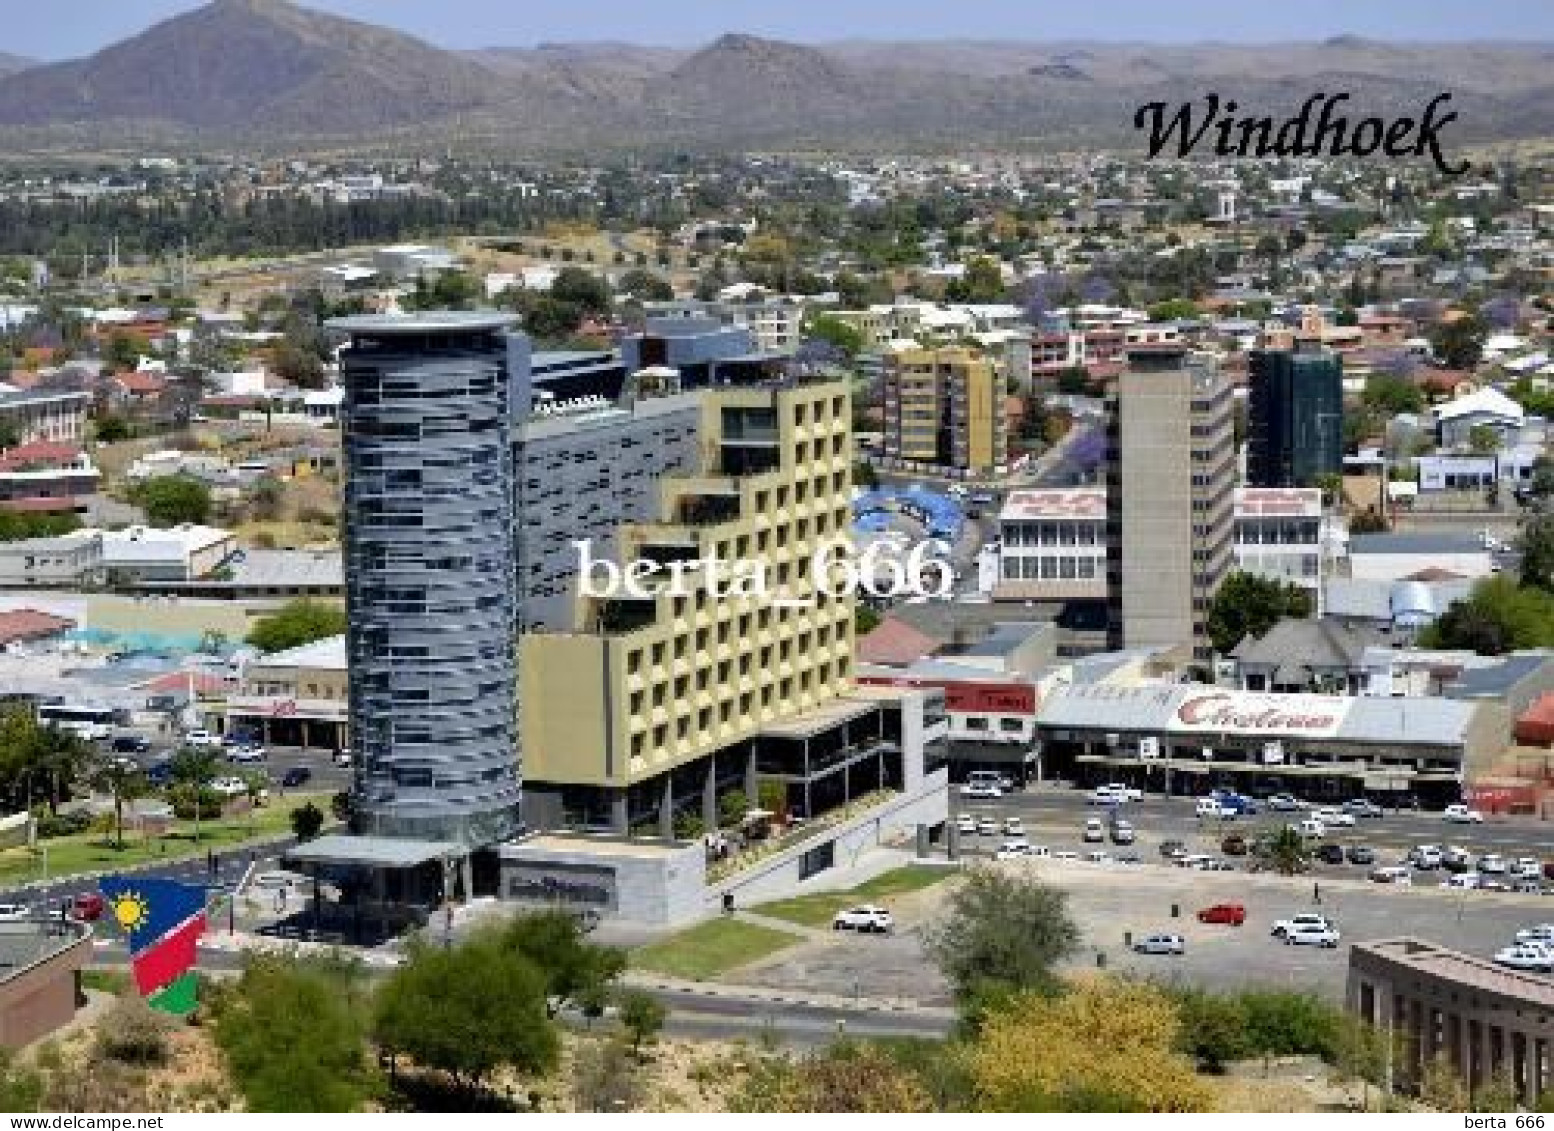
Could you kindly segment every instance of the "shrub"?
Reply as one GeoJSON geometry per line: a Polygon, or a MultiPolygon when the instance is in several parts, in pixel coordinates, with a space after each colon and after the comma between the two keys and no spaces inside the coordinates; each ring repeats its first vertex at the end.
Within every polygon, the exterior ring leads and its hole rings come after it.
{"type": "Polygon", "coordinates": [[[171,1019],[155,1011],[135,991],[127,991],[97,1025],[96,1046],[100,1056],[128,1065],[146,1067],[163,1065],[169,1060],[171,1019]]]}

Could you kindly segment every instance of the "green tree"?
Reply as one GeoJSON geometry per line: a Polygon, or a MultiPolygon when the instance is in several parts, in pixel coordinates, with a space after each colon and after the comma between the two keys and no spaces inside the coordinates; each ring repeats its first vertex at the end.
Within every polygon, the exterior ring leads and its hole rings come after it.
{"type": "Polygon", "coordinates": [[[619,1006],[621,1023],[631,1038],[633,1055],[640,1059],[642,1045],[656,1039],[667,1017],[667,1008],[649,992],[639,989],[629,989],[620,996],[619,1006]]]}
{"type": "Polygon", "coordinates": [[[1349,522],[1349,533],[1352,535],[1378,533],[1383,533],[1391,529],[1390,524],[1387,519],[1374,505],[1370,505],[1365,510],[1352,515],[1349,522]]]}
{"type": "Polygon", "coordinates": [[[1196,989],[1178,989],[1173,994],[1180,1021],[1177,1048],[1193,1057],[1204,1070],[1215,1073],[1222,1072],[1227,1064],[1246,1057],[1251,1051],[1247,1030],[1247,1018],[1239,1000],[1233,996],[1196,989]]]}
{"type": "Polygon", "coordinates": [[[1310,852],[1305,840],[1297,830],[1286,825],[1265,832],[1259,841],[1255,854],[1281,875],[1294,875],[1307,871],[1310,861],[1310,852]]]}
{"type": "Polygon", "coordinates": [[[118,759],[111,758],[99,761],[92,775],[92,784],[94,788],[110,796],[114,806],[115,845],[120,848],[124,847],[123,824],[123,810],[125,805],[145,795],[148,790],[148,783],[144,774],[137,766],[118,759]]]}
{"type": "Polygon", "coordinates": [[[978,256],[966,263],[963,275],[958,279],[951,280],[946,289],[946,297],[952,302],[977,303],[996,303],[1004,300],[1005,288],[999,263],[990,257],[978,256]]]}
{"type": "Polygon", "coordinates": [[[629,296],[642,302],[673,300],[674,294],[671,285],[660,275],[647,269],[637,268],[627,272],[620,280],[617,290],[620,294],[629,296]]]}
{"type": "Polygon", "coordinates": [[[821,314],[811,318],[805,328],[805,337],[830,344],[849,358],[854,357],[863,350],[865,342],[862,331],[850,323],[832,314],[821,314]]]}
{"type": "Polygon", "coordinates": [[[1065,892],[1043,885],[1031,876],[978,868],[950,897],[947,915],[923,932],[923,948],[943,973],[963,1006],[972,1006],[993,996],[1028,990],[1050,993],[1057,990],[1056,968],[1077,949],[1079,932],[1068,912],[1065,892]]]}
{"type": "Polygon", "coordinates": [[[859,602],[855,607],[854,622],[855,634],[859,636],[865,635],[877,628],[882,620],[881,615],[874,609],[859,602]]]}
{"type": "Polygon", "coordinates": [[[1540,515],[1530,520],[1524,527],[1520,539],[1522,553],[1521,570],[1522,586],[1533,587],[1548,593],[1554,593],[1554,516],[1540,515]]]}
{"type": "Polygon", "coordinates": [[[1147,313],[1151,322],[1167,322],[1197,318],[1200,313],[1198,306],[1191,299],[1177,298],[1156,303],[1148,307],[1147,313]]]}
{"type": "Polygon", "coordinates": [[[1373,373],[1367,379],[1361,395],[1362,404],[1366,407],[1388,415],[1420,412],[1425,406],[1424,394],[1420,387],[1407,377],[1388,373],[1373,373]]]}
{"type": "Polygon", "coordinates": [[[1346,1014],[1338,1028],[1334,1060],[1335,1066],[1344,1076],[1362,1081],[1362,1110],[1370,1110],[1370,1088],[1385,1089],[1388,1085],[1388,1076],[1391,1066],[1397,1059],[1389,1031],[1346,1014]]]}
{"type": "Polygon", "coordinates": [[[197,843],[201,836],[201,821],[205,807],[205,796],[220,771],[221,763],[219,754],[206,748],[185,747],[175,753],[169,762],[169,775],[172,782],[189,787],[194,799],[194,838],[197,843]]]}
{"type": "Polygon", "coordinates": [[[626,955],[621,949],[589,943],[586,938],[584,925],[578,916],[560,909],[519,915],[501,930],[499,938],[502,945],[523,956],[543,976],[548,1009],[552,1016],[567,1005],[577,1005],[584,997],[608,989],[626,969],[626,955]]]}
{"type": "Polygon", "coordinates": [[[743,790],[734,789],[724,794],[718,800],[718,823],[721,828],[737,827],[743,820],[750,807],[750,800],[743,790]]]}
{"type": "Polygon", "coordinates": [[[1421,647],[1471,650],[1484,655],[1500,655],[1515,650],[1554,646],[1554,594],[1537,586],[1519,586],[1506,576],[1497,576],[1480,580],[1466,599],[1454,603],[1419,635],[1421,647]]]}
{"type": "Polygon", "coordinates": [[[287,337],[277,343],[272,352],[271,367],[278,376],[300,388],[315,389],[322,387],[324,379],[324,362],[315,351],[287,337]]]}
{"type": "Polygon", "coordinates": [[[544,977],[524,955],[484,937],[447,950],[413,943],[406,961],[387,980],[377,994],[374,1033],[383,1049],[408,1055],[418,1066],[447,1073],[457,1086],[477,1090],[498,1068],[509,1067],[522,1072],[542,1072],[555,1066],[560,1044],[554,1023],[547,1017],[544,977]]]}
{"type": "Polygon", "coordinates": [[[281,651],[330,637],[342,634],[346,627],[346,616],[342,607],[302,598],[290,602],[272,614],[257,620],[247,638],[248,643],[266,653],[281,651]]]}
{"type": "Polygon", "coordinates": [[[111,414],[104,414],[96,418],[94,429],[95,439],[107,443],[117,442],[130,438],[131,432],[129,425],[122,417],[111,414]]]}
{"type": "Polygon", "coordinates": [[[326,963],[267,956],[251,957],[236,985],[218,995],[213,1006],[216,1039],[235,1084],[251,1112],[346,1112],[359,1110],[377,1092],[378,1082],[367,1055],[365,1010],[357,995],[342,991],[341,980],[326,963]]]}
{"type": "Polygon", "coordinates": [[[1476,314],[1438,323],[1430,332],[1432,350],[1449,368],[1473,370],[1481,359],[1484,344],[1488,336],[1488,326],[1476,314]]]}
{"type": "Polygon", "coordinates": [[[925,1113],[935,1110],[932,1099],[912,1071],[877,1042],[841,1041],[798,1060],[774,1057],[756,1065],[743,1085],[730,1097],[729,1110],[744,1113],[925,1113]]]}
{"type": "Polygon", "coordinates": [[[150,354],[150,341],[143,335],[129,331],[116,331],[110,334],[104,349],[103,360],[115,373],[135,369],[141,357],[150,354]]]}
{"type": "Polygon", "coordinates": [[[1207,624],[1211,641],[1217,653],[1228,654],[1244,637],[1260,638],[1282,619],[1309,617],[1313,609],[1309,591],[1278,579],[1237,571],[1224,580],[1211,602],[1207,624]]]}
{"type": "Polygon", "coordinates": [[[577,267],[564,267],[559,271],[548,292],[551,298],[560,302],[571,304],[578,308],[584,317],[603,318],[609,314],[612,300],[608,285],[601,277],[588,270],[577,267]]]}
{"type": "Polygon", "coordinates": [[[1492,454],[1500,449],[1500,433],[1494,428],[1487,425],[1476,425],[1469,430],[1468,443],[1471,452],[1475,454],[1484,455],[1492,454]]]}
{"type": "Polygon", "coordinates": [[[854,462],[852,470],[852,479],[855,486],[870,491],[878,486],[878,477],[872,465],[862,461],[854,462]]]}
{"type": "Polygon", "coordinates": [[[325,821],[325,816],[315,803],[309,801],[291,812],[289,820],[292,831],[299,841],[308,841],[317,837],[325,821]]]}
{"type": "Polygon", "coordinates": [[[171,527],[183,524],[198,524],[206,522],[211,510],[211,493],[206,484],[190,475],[177,474],[150,478],[137,485],[131,493],[133,501],[145,510],[149,520],[156,527],[171,527]]]}

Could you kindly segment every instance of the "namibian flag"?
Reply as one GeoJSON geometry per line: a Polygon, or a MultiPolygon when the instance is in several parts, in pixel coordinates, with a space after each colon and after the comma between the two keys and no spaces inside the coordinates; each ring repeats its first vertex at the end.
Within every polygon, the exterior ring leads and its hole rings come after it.
{"type": "Polygon", "coordinates": [[[196,942],[205,929],[206,891],[202,888],[163,879],[124,876],[104,878],[99,886],[116,922],[127,934],[136,987],[153,1007],[172,1013],[187,1013],[195,1007],[196,942]]]}

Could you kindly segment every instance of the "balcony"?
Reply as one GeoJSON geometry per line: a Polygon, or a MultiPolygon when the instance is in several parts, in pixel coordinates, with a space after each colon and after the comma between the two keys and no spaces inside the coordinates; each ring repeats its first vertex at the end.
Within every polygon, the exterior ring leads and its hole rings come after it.
{"type": "Polygon", "coordinates": [[[738,495],[715,494],[709,495],[697,494],[682,497],[679,501],[677,521],[683,525],[695,527],[709,526],[737,520],[740,514],[740,500],[738,495]]]}

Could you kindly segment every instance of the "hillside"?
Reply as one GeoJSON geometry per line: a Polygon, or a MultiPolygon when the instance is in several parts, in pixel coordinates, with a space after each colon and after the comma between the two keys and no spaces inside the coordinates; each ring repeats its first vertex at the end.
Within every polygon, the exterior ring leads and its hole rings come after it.
{"type": "Polygon", "coordinates": [[[1550,133],[1547,93],[1554,46],[1543,44],[1391,44],[1347,35],[1315,44],[1201,44],[852,41],[814,46],[730,33],[695,51],[603,41],[453,52],[374,25],[328,16],[278,0],[217,0],[84,59],[0,75],[0,132],[35,145],[121,144],[151,137],[164,142],[382,143],[450,137],[480,147],[581,152],[648,145],[710,148],[819,147],[911,150],[990,145],[1065,147],[1137,144],[1132,113],[1144,101],[1197,99],[1211,89],[1239,101],[1245,112],[1286,115],[1315,90],[1350,91],[1355,112],[1416,113],[1432,95],[1450,89],[1460,120],[1450,128],[1459,143],[1550,133]]]}

